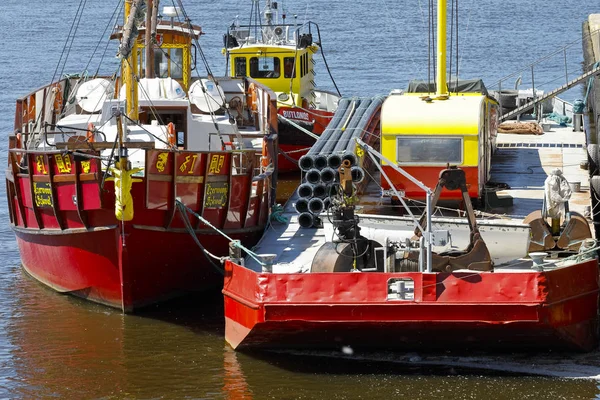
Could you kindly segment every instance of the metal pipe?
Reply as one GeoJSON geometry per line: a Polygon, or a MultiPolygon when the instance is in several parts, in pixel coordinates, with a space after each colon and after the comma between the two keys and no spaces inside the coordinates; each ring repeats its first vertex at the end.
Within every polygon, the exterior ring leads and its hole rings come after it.
{"type": "Polygon", "coordinates": [[[323,168],[327,167],[328,163],[326,154],[319,154],[315,156],[314,157],[314,167],[319,170],[323,169],[323,168]]]}
{"type": "Polygon", "coordinates": [[[312,185],[308,183],[302,183],[298,188],[298,195],[302,198],[311,198],[313,195],[313,185],[312,185]]]}
{"type": "Polygon", "coordinates": [[[339,140],[334,147],[334,151],[341,151],[345,150],[351,137],[355,136],[356,132],[360,135],[361,131],[358,126],[361,121],[362,121],[363,117],[369,108],[372,102],[372,98],[367,98],[365,99],[360,99],[360,104],[357,108],[339,140]]]}
{"type": "Polygon", "coordinates": [[[365,172],[364,171],[361,167],[356,167],[356,166],[351,168],[351,174],[352,180],[354,183],[358,183],[362,182],[365,176],[365,172]]]}
{"type": "Polygon", "coordinates": [[[334,154],[330,154],[327,158],[327,163],[329,167],[335,169],[339,168],[342,162],[342,158],[341,158],[340,154],[338,154],[332,153],[334,154]]]}
{"type": "Polygon", "coordinates": [[[295,204],[295,208],[298,213],[302,213],[307,212],[309,208],[308,205],[308,200],[304,198],[300,198],[302,199],[298,199],[295,204]]]}
{"type": "Polygon", "coordinates": [[[350,102],[350,98],[343,98],[339,100],[337,110],[333,117],[327,126],[313,146],[310,149],[307,154],[312,155],[318,154],[327,141],[329,137],[336,129],[341,122],[343,116],[347,109],[350,102]]]}
{"type": "Polygon", "coordinates": [[[323,199],[324,206],[324,210],[327,210],[331,205],[331,201],[329,197],[325,197],[327,198],[323,199]]]}
{"type": "Polygon", "coordinates": [[[436,97],[441,98],[448,98],[448,93],[446,77],[446,54],[447,50],[446,45],[447,23],[447,4],[446,0],[438,0],[437,6],[437,66],[436,89],[436,97]]]}
{"type": "MultiPolygon", "coordinates": [[[[325,199],[323,198],[327,197],[327,186],[321,183],[314,185],[312,189],[313,191],[313,198],[325,199]]],[[[309,206],[310,208],[310,204],[309,202],[309,206]]]]}
{"type": "Polygon", "coordinates": [[[313,214],[317,214],[323,211],[324,207],[324,203],[322,199],[315,197],[313,197],[308,203],[308,205],[309,211],[313,213],[313,214]]]}
{"type": "Polygon", "coordinates": [[[298,217],[298,221],[299,225],[303,228],[310,228],[312,227],[314,222],[314,218],[312,214],[308,212],[303,212],[305,213],[301,213],[298,217]]]}
{"type": "MultiPolygon", "coordinates": [[[[366,111],[363,113],[362,117],[347,139],[348,140],[342,139],[342,144],[344,153],[348,153],[355,154],[356,144],[353,138],[361,138],[365,136],[365,134],[370,134],[366,130],[375,114],[381,107],[385,98],[381,96],[377,96],[372,99],[366,111]]],[[[357,162],[356,157],[350,165],[355,165],[357,162]]]]}
{"type": "Polygon", "coordinates": [[[353,166],[357,164],[357,159],[356,155],[352,152],[350,152],[346,151],[343,156],[342,158],[342,162],[346,160],[347,160],[350,162],[351,166],[353,166]]]}
{"type": "Polygon", "coordinates": [[[314,168],[313,168],[306,173],[306,181],[310,183],[315,184],[320,182],[320,177],[321,175],[319,170],[314,168]]]}
{"type": "Polygon", "coordinates": [[[342,118],[343,123],[341,127],[336,127],[334,131],[330,135],[323,146],[318,153],[327,155],[333,152],[335,146],[338,142],[340,137],[346,129],[345,127],[352,115],[356,106],[360,104],[360,99],[354,96],[351,100],[351,106],[347,108],[342,118]]]}
{"type": "Polygon", "coordinates": [[[304,155],[299,158],[299,166],[301,170],[306,172],[307,171],[313,168],[314,168],[314,156],[307,154],[304,155]]]}
{"type": "Polygon", "coordinates": [[[327,168],[322,169],[320,174],[321,180],[323,183],[328,184],[335,182],[336,172],[334,169],[327,167],[327,168]]]}
{"type": "Polygon", "coordinates": [[[431,216],[432,212],[431,205],[431,195],[432,197],[430,190],[426,194],[426,203],[427,223],[427,227],[424,234],[426,238],[427,246],[427,272],[432,272],[432,240],[431,233],[432,225],[431,216]]]}

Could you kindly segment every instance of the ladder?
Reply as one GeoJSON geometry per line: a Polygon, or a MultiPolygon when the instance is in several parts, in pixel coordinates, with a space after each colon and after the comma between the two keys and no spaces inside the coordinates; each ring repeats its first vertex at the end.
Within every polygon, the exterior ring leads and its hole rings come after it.
{"type": "Polygon", "coordinates": [[[595,68],[566,83],[558,88],[551,91],[539,97],[535,97],[532,101],[528,102],[505,114],[504,114],[499,118],[501,122],[521,114],[526,111],[532,108],[537,104],[549,98],[554,97],[563,92],[579,84],[591,76],[598,74],[600,74],[600,65],[595,68]]]}

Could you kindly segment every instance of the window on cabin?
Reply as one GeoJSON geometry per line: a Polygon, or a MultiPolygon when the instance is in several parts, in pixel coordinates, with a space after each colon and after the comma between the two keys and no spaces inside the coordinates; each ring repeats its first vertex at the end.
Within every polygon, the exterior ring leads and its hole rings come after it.
{"type": "Polygon", "coordinates": [[[463,160],[462,148],[463,150],[462,138],[453,137],[437,137],[433,136],[421,137],[406,137],[402,136],[397,138],[397,154],[396,161],[401,164],[452,164],[456,165],[462,164],[463,160]]]}
{"type": "Polygon", "coordinates": [[[293,78],[296,76],[296,72],[294,66],[294,57],[284,57],[284,77],[287,78],[293,78]]]}
{"type": "Polygon", "coordinates": [[[234,73],[236,77],[243,77],[247,76],[246,67],[246,58],[244,57],[236,57],[234,60],[234,69],[235,69],[234,73]]]}
{"type": "Polygon", "coordinates": [[[171,60],[170,59],[171,73],[171,77],[175,79],[183,79],[183,48],[175,48],[173,49],[169,49],[171,60]]]}
{"type": "Polygon", "coordinates": [[[160,78],[170,77],[174,79],[183,79],[183,49],[177,48],[165,48],[155,47],[154,52],[154,65],[155,75],[160,78]]]}
{"type": "Polygon", "coordinates": [[[250,76],[253,78],[280,78],[280,59],[277,57],[252,57],[250,60],[250,76]]]}

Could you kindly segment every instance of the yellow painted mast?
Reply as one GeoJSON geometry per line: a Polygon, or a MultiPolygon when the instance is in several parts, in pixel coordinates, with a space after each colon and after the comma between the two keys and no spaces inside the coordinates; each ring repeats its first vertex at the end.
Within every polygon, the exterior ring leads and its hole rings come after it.
{"type": "Polygon", "coordinates": [[[446,72],[446,56],[447,50],[446,46],[447,18],[447,0],[438,0],[437,15],[438,13],[437,22],[437,56],[436,91],[436,99],[447,99],[449,95],[447,87],[446,72]]]}
{"type": "Polygon", "coordinates": [[[126,115],[132,120],[137,121],[139,117],[138,108],[138,83],[134,76],[138,72],[137,57],[138,48],[137,43],[137,37],[133,36],[134,20],[133,16],[138,12],[138,7],[142,0],[126,0],[124,14],[125,23],[123,31],[123,42],[121,46],[121,54],[127,56],[122,58],[122,80],[127,89],[126,98],[126,115]]]}

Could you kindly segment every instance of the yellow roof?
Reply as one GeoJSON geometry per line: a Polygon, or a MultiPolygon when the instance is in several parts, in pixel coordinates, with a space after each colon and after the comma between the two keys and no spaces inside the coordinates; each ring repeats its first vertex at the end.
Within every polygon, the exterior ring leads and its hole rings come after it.
{"type": "Polygon", "coordinates": [[[383,135],[396,135],[401,134],[420,135],[450,135],[454,134],[469,135],[477,135],[481,116],[483,116],[482,107],[485,97],[481,95],[452,95],[446,100],[434,100],[428,102],[415,95],[389,95],[383,105],[381,115],[381,127],[383,135]]]}

